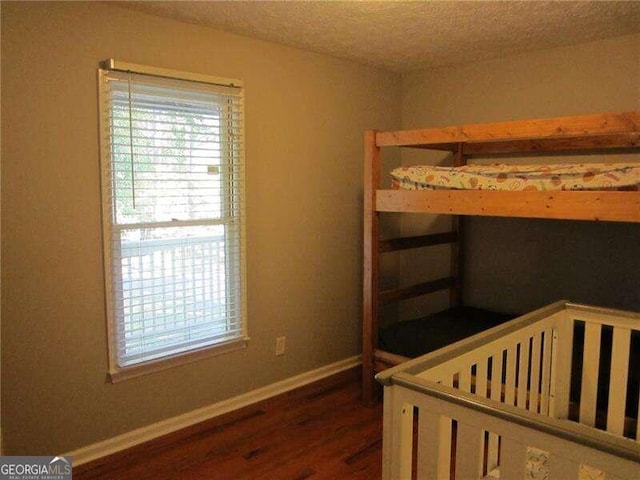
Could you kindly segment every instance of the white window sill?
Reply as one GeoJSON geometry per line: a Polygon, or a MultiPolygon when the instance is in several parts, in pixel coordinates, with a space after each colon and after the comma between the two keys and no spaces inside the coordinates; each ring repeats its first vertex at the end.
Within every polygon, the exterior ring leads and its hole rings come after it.
{"type": "Polygon", "coordinates": [[[161,371],[178,366],[183,365],[207,358],[246,348],[249,338],[245,337],[223,343],[184,353],[123,368],[115,367],[107,374],[107,378],[110,383],[116,383],[137,377],[161,371]]]}

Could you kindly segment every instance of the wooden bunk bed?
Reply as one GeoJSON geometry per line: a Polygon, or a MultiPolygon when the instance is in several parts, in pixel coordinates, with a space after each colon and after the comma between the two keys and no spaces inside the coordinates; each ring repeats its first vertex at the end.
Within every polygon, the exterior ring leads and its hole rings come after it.
{"type": "Polygon", "coordinates": [[[381,189],[382,149],[386,147],[404,147],[453,152],[453,166],[463,166],[472,158],[497,156],[501,157],[531,155],[571,155],[591,153],[640,153],[640,111],[577,116],[401,131],[365,131],[364,199],[363,358],[363,403],[372,405],[377,399],[374,374],[409,359],[378,347],[378,313],[381,306],[437,291],[449,290],[451,306],[462,305],[462,235],[460,215],[470,215],[623,222],[640,222],[640,190],[618,191],[609,190],[539,191],[455,190],[444,189],[424,190],[381,189]],[[451,245],[451,271],[448,277],[380,292],[380,259],[384,253],[443,244],[451,245]],[[451,232],[381,241],[381,215],[385,212],[401,212],[444,214],[453,215],[451,232]]]}

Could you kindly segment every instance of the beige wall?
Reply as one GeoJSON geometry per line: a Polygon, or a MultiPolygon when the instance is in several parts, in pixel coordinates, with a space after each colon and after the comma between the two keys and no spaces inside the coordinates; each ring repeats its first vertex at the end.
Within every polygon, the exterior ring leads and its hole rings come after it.
{"type": "Polygon", "coordinates": [[[41,3],[2,2],[2,261],[2,426],[7,454],[53,454],[73,449],[359,354],[361,306],[361,249],[362,133],[365,128],[399,128],[400,119],[400,78],[396,75],[329,57],[146,15],[97,2],[41,3]],[[249,348],[114,385],[105,382],[107,368],[99,190],[96,68],[100,60],[111,57],[131,62],[245,80],[246,90],[248,284],[249,348]],[[287,335],[287,354],[274,357],[275,336],[287,335]]]}
{"type": "MultiPolygon", "coordinates": [[[[587,44],[530,53],[498,60],[443,68],[409,74],[403,77],[402,96],[403,128],[485,122],[640,109],[640,34],[587,44]]],[[[467,223],[468,231],[466,273],[467,300],[470,304],[517,312],[527,311],[560,298],[640,310],[640,224],[598,224],[587,222],[566,222],[494,218],[490,219],[470,219],[467,223]]],[[[415,230],[419,222],[425,224],[425,219],[404,218],[405,229],[415,230]]],[[[435,267],[430,257],[425,257],[425,269],[446,271],[446,262],[435,267]]],[[[418,162],[419,154],[412,151],[403,154],[403,163],[418,162]]],[[[431,296],[429,308],[447,303],[444,296],[431,296]]],[[[414,269],[416,261],[406,262],[414,269]]],[[[405,315],[417,314],[413,309],[405,315]]]]}

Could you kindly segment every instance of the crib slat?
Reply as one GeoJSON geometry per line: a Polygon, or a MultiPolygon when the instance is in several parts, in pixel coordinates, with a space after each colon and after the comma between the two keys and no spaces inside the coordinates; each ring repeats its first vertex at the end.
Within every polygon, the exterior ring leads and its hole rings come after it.
{"type": "Polygon", "coordinates": [[[516,373],[517,359],[515,346],[510,348],[506,352],[506,368],[505,391],[505,398],[504,402],[509,405],[515,405],[515,397],[516,387],[515,389],[516,373]]]}
{"type": "Polygon", "coordinates": [[[477,363],[476,371],[475,386],[475,394],[484,398],[488,397],[487,396],[488,374],[488,363],[487,359],[483,359],[477,363]]]}
{"type": "Polygon", "coordinates": [[[450,479],[450,468],[452,460],[452,419],[441,415],[439,423],[439,434],[437,462],[438,466],[438,479],[450,479]]]}
{"type": "MultiPolygon", "coordinates": [[[[420,408],[418,419],[418,445],[416,474],[418,479],[449,479],[450,462],[448,461],[443,465],[439,463],[440,439],[440,435],[433,435],[434,426],[440,425],[441,416],[420,408]]],[[[450,445],[450,439],[447,440],[450,445]]]]}
{"type": "Polygon", "coordinates": [[[598,371],[600,356],[601,324],[585,323],[585,330],[583,363],[579,421],[583,424],[593,427],[595,423],[597,392],[598,371]]]}
{"type": "Polygon", "coordinates": [[[399,431],[399,442],[394,442],[394,445],[399,447],[395,457],[400,459],[399,473],[401,478],[410,478],[411,474],[413,449],[413,425],[414,409],[413,405],[407,404],[403,404],[400,412],[399,421],[400,426],[399,431]]]}
{"type": "Polygon", "coordinates": [[[383,439],[382,479],[391,480],[398,478],[411,478],[413,439],[413,406],[404,402],[404,394],[401,389],[394,387],[384,389],[383,439]]]}
{"type": "Polygon", "coordinates": [[[398,448],[395,444],[399,439],[398,433],[400,429],[397,423],[400,418],[399,410],[396,405],[398,395],[396,387],[384,388],[383,417],[383,436],[382,469],[382,480],[389,480],[398,476],[396,456],[398,448]]]}
{"type": "Polygon", "coordinates": [[[503,366],[502,357],[501,353],[497,355],[492,357],[492,366],[491,381],[490,398],[498,402],[501,402],[502,384],[503,366]]]}
{"type": "MultiPolygon", "coordinates": [[[[450,479],[450,468],[452,456],[452,419],[444,416],[440,416],[438,430],[439,433],[437,462],[438,468],[438,479],[450,479]]],[[[446,376],[442,381],[442,385],[449,386],[453,385],[453,376],[446,376]]]]}
{"type": "Polygon", "coordinates": [[[525,473],[527,449],[526,445],[520,443],[512,438],[504,437],[502,439],[501,452],[502,450],[500,465],[500,479],[521,479],[525,477],[525,473]]]}
{"type": "Polygon", "coordinates": [[[459,373],[458,382],[459,380],[458,388],[463,391],[470,393],[471,391],[471,374],[470,367],[462,367],[459,373]]]}
{"type": "Polygon", "coordinates": [[[540,413],[544,415],[549,415],[549,398],[551,366],[551,354],[552,334],[548,329],[543,331],[544,336],[542,354],[542,380],[540,404],[540,413]]]}
{"type": "Polygon", "coordinates": [[[615,328],[613,334],[612,353],[609,390],[609,402],[607,416],[607,431],[619,435],[623,435],[624,427],[627,386],[628,368],[630,345],[631,330],[626,328],[615,328]]]}
{"type": "Polygon", "coordinates": [[[540,383],[540,369],[541,347],[541,340],[539,334],[532,337],[531,358],[531,370],[530,381],[529,404],[529,410],[538,413],[538,403],[540,383]]]}
{"type": "Polygon", "coordinates": [[[573,346],[573,331],[575,322],[573,318],[565,315],[561,315],[553,333],[551,356],[552,354],[551,365],[552,365],[550,383],[550,396],[549,415],[554,418],[563,419],[568,418],[569,408],[570,383],[572,363],[571,353],[573,346]]]}
{"type": "Polygon", "coordinates": [[[529,361],[529,338],[520,343],[519,368],[517,391],[517,406],[520,408],[526,409],[528,371],[529,361]]]}
{"type": "MultiPolygon", "coordinates": [[[[495,401],[501,402],[502,388],[503,364],[503,354],[499,354],[492,357],[492,365],[490,398],[495,401]]],[[[499,436],[494,433],[489,433],[487,449],[487,469],[490,471],[498,466],[499,450],[499,436]]]]}
{"type": "Polygon", "coordinates": [[[455,477],[462,479],[477,479],[482,477],[483,447],[483,439],[484,435],[483,431],[479,428],[459,422],[457,428],[456,454],[455,456],[456,460],[455,477]]]}
{"type": "Polygon", "coordinates": [[[549,460],[550,471],[549,480],[578,480],[580,465],[564,457],[559,456],[552,453],[549,460]]]}
{"type": "MultiPolygon", "coordinates": [[[[483,359],[478,362],[476,368],[475,394],[484,398],[488,398],[488,391],[487,389],[489,381],[488,368],[488,359],[483,359]]],[[[485,437],[485,433],[483,431],[483,437],[485,437]]],[[[487,446],[488,449],[488,443],[487,446]]]]}

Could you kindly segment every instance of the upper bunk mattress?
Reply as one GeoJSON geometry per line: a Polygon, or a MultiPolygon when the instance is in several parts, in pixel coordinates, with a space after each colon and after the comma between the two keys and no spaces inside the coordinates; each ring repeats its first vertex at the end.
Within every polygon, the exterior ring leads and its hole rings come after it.
{"type": "Polygon", "coordinates": [[[559,190],[640,190],[640,163],[594,163],[590,164],[553,164],[519,165],[495,164],[487,165],[473,164],[456,167],[428,166],[416,166],[395,168],[391,173],[392,179],[392,188],[414,190],[450,189],[497,190],[521,191],[532,190],[540,191],[559,190]]]}

